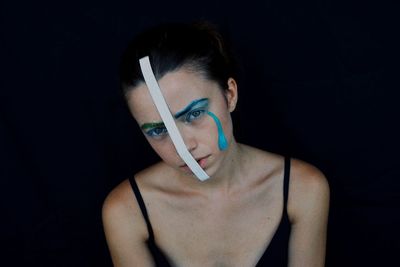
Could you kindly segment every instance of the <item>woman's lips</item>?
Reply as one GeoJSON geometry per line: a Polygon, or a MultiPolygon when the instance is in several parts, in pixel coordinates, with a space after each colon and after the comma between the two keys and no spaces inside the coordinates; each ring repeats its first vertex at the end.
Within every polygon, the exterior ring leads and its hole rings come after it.
{"type": "MultiPolygon", "coordinates": [[[[196,160],[202,169],[203,168],[206,166],[207,160],[209,156],[209,155],[198,159],[196,159],[196,160]]],[[[186,169],[189,170],[191,169],[185,164],[182,166],[180,167],[183,168],[186,170],[186,169]]]]}
{"type": "Polygon", "coordinates": [[[202,158],[197,161],[201,167],[201,168],[205,168],[207,162],[208,156],[203,158],[202,158]]]}

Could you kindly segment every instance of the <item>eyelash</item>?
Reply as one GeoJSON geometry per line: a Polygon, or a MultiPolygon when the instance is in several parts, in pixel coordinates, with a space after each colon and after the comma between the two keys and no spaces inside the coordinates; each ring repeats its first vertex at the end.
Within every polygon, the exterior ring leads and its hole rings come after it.
{"type": "MultiPolygon", "coordinates": [[[[184,118],[184,122],[186,123],[190,123],[201,118],[202,118],[206,111],[205,109],[197,109],[190,111],[184,118]],[[193,115],[197,113],[199,113],[197,116],[193,115]],[[190,118],[192,117],[190,116],[196,116],[194,117],[190,118]]],[[[151,137],[156,139],[160,139],[164,136],[168,134],[166,127],[156,127],[146,132],[147,135],[151,137]],[[156,131],[159,130],[161,130],[161,132],[157,133],[156,131]]]]}
{"type": "Polygon", "coordinates": [[[159,139],[165,135],[167,134],[167,129],[164,127],[158,127],[154,128],[146,132],[147,135],[153,138],[159,139]],[[159,133],[156,133],[156,130],[160,130],[163,132],[159,133]]]}
{"type": "Polygon", "coordinates": [[[206,110],[202,108],[197,109],[193,110],[187,114],[186,115],[184,121],[185,123],[189,123],[199,119],[205,114],[206,110]],[[190,117],[192,116],[196,113],[199,112],[200,112],[199,115],[192,118],[190,117]]]}

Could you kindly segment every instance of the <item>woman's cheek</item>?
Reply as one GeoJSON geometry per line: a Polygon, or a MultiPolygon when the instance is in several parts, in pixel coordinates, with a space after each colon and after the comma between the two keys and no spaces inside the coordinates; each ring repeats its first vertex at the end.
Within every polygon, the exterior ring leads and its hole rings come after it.
{"type": "Polygon", "coordinates": [[[221,134],[223,134],[227,140],[228,143],[230,143],[231,138],[232,134],[232,130],[233,128],[230,113],[224,112],[224,110],[221,110],[221,111],[215,114],[215,115],[219,120],[222,128],[222,132],[220,133],[218,133],[216,122],[213,121],[215,129],[215,133],[216,135],[221,134]]]}
{"type": "Polygon", "coordinates": [[[171,139],[166,136],[161,140],[151,140],[151,138],[147,137],[148,140],[151,146],[155,152],[159,155],[162,160],[168,164],[172,165],[176,164],[177,158],[177,154],[174,146],[171,140],[171,139]]]}

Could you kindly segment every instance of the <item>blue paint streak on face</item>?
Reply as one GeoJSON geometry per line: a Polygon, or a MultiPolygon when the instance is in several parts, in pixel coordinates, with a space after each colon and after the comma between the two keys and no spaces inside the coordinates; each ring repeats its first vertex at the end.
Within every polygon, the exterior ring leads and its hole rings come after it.
{"type": "Polygon", "coordinates": [[[182,110],[176,113],[174,116],[177,119],[182,116],[189,112],[191,110],[195,107],[199,106],[203,106],[208,107],[208,98],[203,98],[192,101],[187,107],[186,107],[182,110]]]}
{"type": "Polygon", "coordinates": [[[228,145],[228,143],[224,134],[222,126],[220,121],[217,116],[213,113],[209,111],[207,111],[207,114],[211,116],[214,120],[217,126],[218,130],[218,145],[220,150],[222,151],[227,149],[228,145]]]}

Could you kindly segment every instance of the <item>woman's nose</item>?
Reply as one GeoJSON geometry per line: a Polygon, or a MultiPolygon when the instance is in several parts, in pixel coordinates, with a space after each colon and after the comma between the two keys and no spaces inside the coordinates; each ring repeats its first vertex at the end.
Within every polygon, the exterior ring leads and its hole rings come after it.
{"type": "Polygon", "coordinates": [[[196,134],[193,131],[193,129],[187,129],[190,127],[181,127],[180,131],[184,142],[189,152],[193,151],[197,146],[198,142],[197,144],[196,134]]]}

